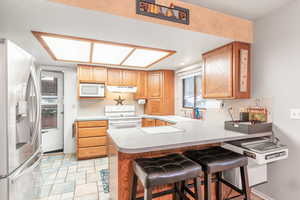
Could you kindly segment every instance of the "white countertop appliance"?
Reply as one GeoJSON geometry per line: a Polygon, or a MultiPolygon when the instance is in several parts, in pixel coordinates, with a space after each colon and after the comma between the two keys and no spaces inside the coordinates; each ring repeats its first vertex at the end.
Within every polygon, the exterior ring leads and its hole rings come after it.
{"type": "Polygon", "coordinates": [[[105,106],[105,116],[109,117],[108,118],[109,124],[109,129],[115,129],[128,128],[132,128],[141,127],[142,120],[141,117],[140,117],[136,115],[136,110],[134,105],[112,105],[110,106],[105,106]]]}
{"type": "MultiPolygon", "coordinates": [[[[223,147],[230,150],[248,156],[248,167],[249,181],[250,187],[254,187],[261,184],[268,182],[267,171],[267,164],[284,159],[288,158],[288,149],[286,145],[279,144],[279,141],[274,142],[271,138],[261,137],[263,138],[258,138],[229,142],[224,144],[223,147]]],[[[241,184],[240,173],[239,169],[234,169],[225,172],[224,177],[232,183],[241,188],[241,184]]]]}
{"type": "Polygon", "coordinates": [[[34,199],[35,175],[37,168],[41,161],[40,132],[40,91],[36,68],[34,65],[34,58],[29,54],[11,42],[5,39],[0,39],[0,92],[1,96],[0,101],[0,186],[0,200],[17,200],[34,199]]]}
{"type": "Polygon", "coordinates": [[[105,85],[101,83],[92,83],[94,84],[86,83],[80,83],[80,97],[95,97],[100,98],[105,97],[105,85]]]}

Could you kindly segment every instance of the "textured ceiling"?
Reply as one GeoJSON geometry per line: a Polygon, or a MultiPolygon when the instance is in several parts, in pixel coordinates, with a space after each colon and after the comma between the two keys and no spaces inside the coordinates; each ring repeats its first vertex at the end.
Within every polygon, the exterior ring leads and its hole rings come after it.
{"type": "Polygon", "coordinates": [[[230,40],[205,34],[198,33],[166,26],[145,22],[112,15],[63,5],[50,2],[46,0],[28,0],[24,1],[16,0],[0,0],[0,37],[10,39],[33,55],[39,64],[47,65],[70,66],[75,66],[75,64],[65,63],[54,61],[41,46],[31,33],[31,30],[61,34],[86,38],[118,42],[157,48],[168,49],[177,51],[176,54],[152,67],[153,68],[175,69],[187,65],[201,61],[201,54],[216,47],[230,42],[230,40]]]}
{"type": "Polygon", "coordinates": [[[181,0],[181,1],[209,8],[210,9],[216,10],[227,14],[244,18],[252,20],[254,20],[264,16],[269,13],[279,8],[285,4],[294,0],[181,0]]]}

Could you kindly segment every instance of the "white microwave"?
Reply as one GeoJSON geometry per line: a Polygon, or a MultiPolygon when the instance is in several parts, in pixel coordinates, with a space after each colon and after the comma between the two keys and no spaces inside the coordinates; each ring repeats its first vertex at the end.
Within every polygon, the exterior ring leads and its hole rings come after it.
{"type": "Polygon", "coordinates": [[[80,92],[79,96],[82,97],[96,97],[98,98],[105,97],[105,85],[103,84],[93,84],[85,83],[81,83],[80,86],[80,92]]]}

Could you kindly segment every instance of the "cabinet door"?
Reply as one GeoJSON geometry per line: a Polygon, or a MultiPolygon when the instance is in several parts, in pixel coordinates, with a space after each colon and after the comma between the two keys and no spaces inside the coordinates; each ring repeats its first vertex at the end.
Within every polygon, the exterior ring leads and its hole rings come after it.
{"type": "Polygon", "coordinates": [[[155,126],[165,126],[168,124],[164,121],[160,120],[155,120],[155,126]]]}
{"type": "Polygon", "coordinates": [[[230,44],[215,50],[203,55],[204,66],[203,77],[203,98],[233,98],[233,67],[232,63],[233,49],[232,44],[230,44]]]}
{"type": "Polygon", "coordinates": [[[123,70],[122,77],[122,85],[127,86],[136,86],[137,84],[137,71],[131,70],[123,70]]]}
{"type": "Polygon", "coordinates": [[[147,72],[145,71],[139,71],[138,74],[137,87],[137,91],[135,95],[135,99],[146,99],[147,97],[147,72]]]}
{"type": "Polygon", "coordinates": [[[148,77],[148,98],[160,98],[162,95],[162,83],[163,73],[161,72],[149,72],[148,77]]]}
{"type": "Polygon", "coordinates": [[[163,104],[161,99],[148,99],[146,106],[146,114],[157,115],[161,115],[162,113],[162,106],[163,104]]]}
{"type": "Polygon", "coordinates": [[[105,83],[107,80],[107,69],[103,67],[93,67],[93,80],[94,82],[105,83]]]}
{"type": "Polygon", "coordinates": [[[107,84],[110,86],[118,86],[122,85],[122,70],[120,69],[108,69],[107,72],[107,84]]]}
{"type": "Polygon", "coordinates": [[[142,120],[142,127],[154,127],[155,125],[155,119],[149,119],[145,118],[143,119],[142,120]]]}
{"type": "Polygon", "coordinates": [[[78,66],[78,78],[80,82],[89,82],[93,81],[93,68],[89,66],[78,66]]]}

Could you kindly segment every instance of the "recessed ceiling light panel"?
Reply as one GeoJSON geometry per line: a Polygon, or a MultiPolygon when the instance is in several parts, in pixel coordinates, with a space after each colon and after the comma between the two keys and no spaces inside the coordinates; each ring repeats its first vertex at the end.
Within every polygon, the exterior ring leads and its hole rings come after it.
{"type": "Polygon", "coordinates": [[[128,58],[123,64],[123,65],[130,66],[134,66],[147,67],[149,66],[170,54],[170,52],[154,50],[142,49],[136,49],[128,58]]]}
{"type": "Polygon", "coordinates": [[[153,65],[170,56],[175,53],[175,51],[169,50],[157,49],[146,47],[134,45],[111,42],[68,36],[49,33],[38,32],[32,31],[34,35],[54,60],[67,62],[80,63],[84,63],[97,64],[130,67],[141,67],[145,68],[153,65]]]}
{"type": "Polygon", "coordinates": [[[89,62],[90,58],[90,55],[91,43],[86,41],[76,40],[61,38],[56,37],[42,36],[42,38],[53,54],[57,60],[73,61],[84,62],[89,62]]]}
{"type": "Polygon", "coordinates": [[[134,48],[124,46],[116,45],[112,45],[101,43],[94,43],[92,57],[92,62],[95,63],[111,64],[120,65],[123,60],[127,57],[134,48]]]}

